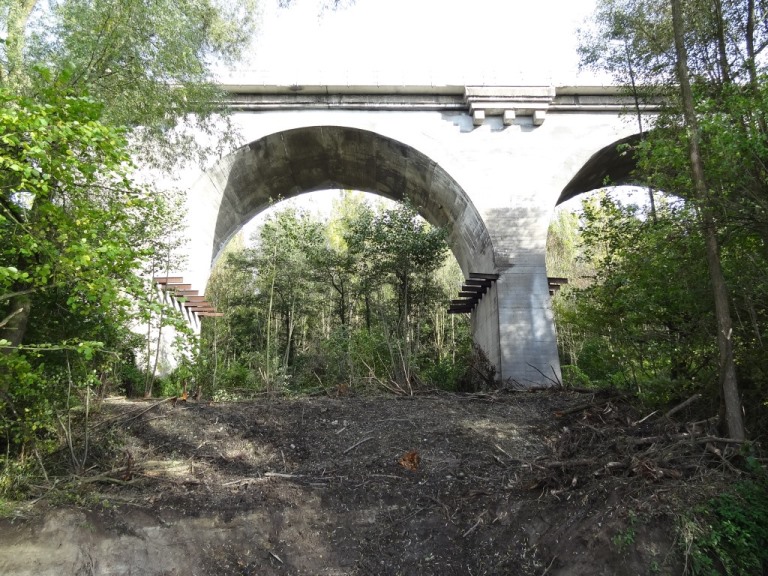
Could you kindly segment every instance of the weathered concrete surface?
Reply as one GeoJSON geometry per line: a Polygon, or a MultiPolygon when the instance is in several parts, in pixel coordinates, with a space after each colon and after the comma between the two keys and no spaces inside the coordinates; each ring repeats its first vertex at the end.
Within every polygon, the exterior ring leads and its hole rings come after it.
{"type": "Polygon", "coordinates": [[[545,250],[548,226],[555,204],[594,185],[601,174],[625,174],[627,160],[615,154],[615,142],[633,135],[633,125],[620,117],[627,100],[610,89],[531,87],[270,87],[236,87],[231,104],[245,145],[190,183],[191,267],[180,273],[201,288],[206,283],[211,264],[232,235],[273,201],[320,189],[348,188],[379,194],[395,200],[410,199],[430,223],[448,228],[450,246],[466,276],[471,272],[499,273],[500,277],[494,289],[482,299],[473,314],[473,336],[497,368],[497,377],[524,385],[547,384],[561,377],[548,291],[545,250]]]}

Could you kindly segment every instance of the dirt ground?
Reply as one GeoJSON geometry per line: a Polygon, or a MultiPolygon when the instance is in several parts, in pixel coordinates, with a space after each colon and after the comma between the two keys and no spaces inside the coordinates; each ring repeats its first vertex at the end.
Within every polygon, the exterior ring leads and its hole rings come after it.
{"type": "MultiPolygon", "coordinates": [[[[659,431],[614,398],[572,391],[452,395],[273,398],[233,403],[106,400],[91,422],[87,469],[40,492],[36,501],[0,522],[0,574],[45,576],[49,574],[118,575],[532,575],[541,576],[683,574],[683,554],[673,526],[680,495],[695,491],[695,480],[679,460],[674,468],[651,456],[648,435],[659,431]]],[[[59,456],[63,465],[70,452],[64,449],[59,456]]],[[[74,455],[82,455],[82,438],[74,455]]],[[[690,458],[703,458],[699,449],[690,458]]]]}

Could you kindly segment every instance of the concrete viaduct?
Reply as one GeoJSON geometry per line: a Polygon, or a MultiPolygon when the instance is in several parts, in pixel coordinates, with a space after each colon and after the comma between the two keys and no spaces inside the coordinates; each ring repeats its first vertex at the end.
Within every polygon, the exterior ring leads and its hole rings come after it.
{"type": "Polygon", "coordinates": [[[598,87],[492,86],[304,86],[228,85],[229,104],[244,145],[203,173],[188,175],[189,268],[178,273],[203,293],[212,264],[229,239],[248,221],[276,200],[323,189],[351,189],[373,193],[395,200],[409,199],[429,223],[448,229],[450,246],[466,278],[495,278],[471,311],[473,338],[496,367],[498,378],[525,386],[548,384],[561,377],[545,262],[547,230],[555,205],[580,193],[601,187],[608,177],[616,184],[627,180],[632,160],[617,150],[617,143],[635,138],[636,120],[624,116],[634,103],[616,88],[598,87]]]}

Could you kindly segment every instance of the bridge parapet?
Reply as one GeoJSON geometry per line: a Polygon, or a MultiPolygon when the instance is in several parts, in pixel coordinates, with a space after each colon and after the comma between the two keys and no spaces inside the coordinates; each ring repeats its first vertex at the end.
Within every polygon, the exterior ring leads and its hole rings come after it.
{"type": "MultiPolygon", "coordinates": [[[[440,111],[457,111],[472,114],[474,125],[480,125],[486,116],[502,116],[505,125],[511,125],[518,116],[532,116],[534,125],[542,125],[547,112],[587,113],[604,112],[615,113],[634,108],[635,100],[622,86],[470,86],[456,85],[434,86],[360,85],[351,86],[335,85],[290,85],[229,84],[222,87],[228,95],[224,105],[232,111],[251,112],[301,110],[440,111]]],[[[656,112],[659,108],[659,102],[645,101],[639,104],[643,112],[656,112]]]]}

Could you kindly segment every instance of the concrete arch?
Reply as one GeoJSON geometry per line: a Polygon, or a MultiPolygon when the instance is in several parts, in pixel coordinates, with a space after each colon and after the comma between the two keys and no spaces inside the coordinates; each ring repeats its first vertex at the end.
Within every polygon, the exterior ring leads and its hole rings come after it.
{"type": "MultiPolygon", "coordinates": [[[[224,159],[200,177],[188,175],[188,265],[177,274],[202,292],[205,288],[213,259],[240,225],[268,206],[269,200],[327,188],[351,188],[375,193],[397,200],[410,199],[427,220],[448,230],[451,247],[464,272],[493,273],[497,280],[472,310],[473,337],[497,369],[497,378],[523,385],[550,385],[560,374],[545,262],[546,230],[554,205],[584,191],[601,186],[608,175],[614,182],[629,181],[634,162],[618,153],[615,145],[632,140],[619,140],[599,150],[606,143],[628,135],[631,128],[620,116],[630,103],[619,89],[599,87],[559,87],[324,85],[244,85],[227,87],[231,94],[229,107],[249,144],[224,159]]],[[[652,114],[656,108],[650,104],[642,112],[652,114]]]]}
{"type": "Polygon", "coordinates": [[[358,190],[377,194],[396,201],[410,200],[427,222],[448,229],[448,242],[464,273],[471,271],[492,272],[494,268],[493,246],[490,235],[482,218],[461,186],[444,168],[415,148],[372,131],[335,125],[320,125],[285,130],[265,136],[242,147],[223,160],[211,171],[221,190],[221,200],[217,213],[211,256],[213,262],[229,239],[251,218],[268,207],[275,199],[287,199],[306,192],[337,188],[358,190]]]}
{"type": "Polygon", "coordinates": [[[641,134],[634,134],[617,140],[594,153],[564,188],[557,201],[558,205],[583,193],[610,185],[641,184],[634,177],[637,161],[631,148],[641,141],[641,134]]]}

